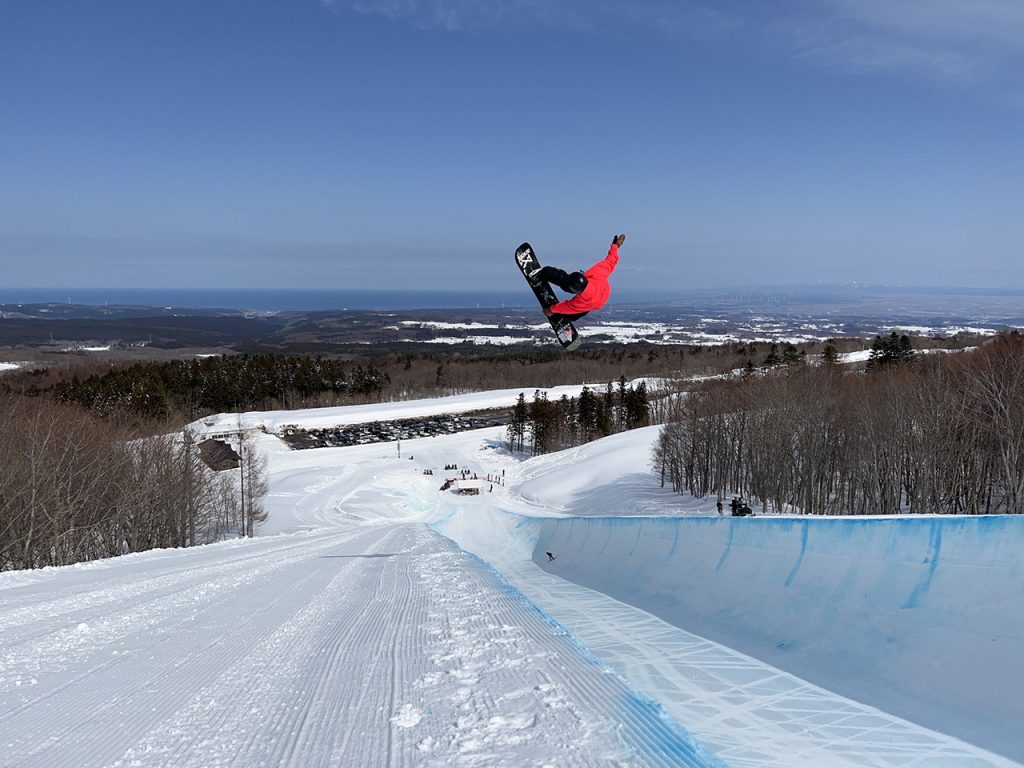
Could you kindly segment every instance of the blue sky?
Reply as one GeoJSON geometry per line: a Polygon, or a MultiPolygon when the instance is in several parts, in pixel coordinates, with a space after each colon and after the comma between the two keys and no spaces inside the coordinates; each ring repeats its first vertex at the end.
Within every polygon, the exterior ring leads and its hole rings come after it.
{"type": "Polygon", "coordinates": [[[579,269],[602,257],[613,233],[629,233],[615,281],[619,289],[666,291],[748,284],[829,282],[1024,287],[1024,3],[1014,0],[804,0],[708,2],[681,0],[172,0],[68,2],[0,0],[0,284],[19,287],[464,288],[507,291],[517,279],[511,253],[522,240],[532,241],[544,262],[579,269]]]}

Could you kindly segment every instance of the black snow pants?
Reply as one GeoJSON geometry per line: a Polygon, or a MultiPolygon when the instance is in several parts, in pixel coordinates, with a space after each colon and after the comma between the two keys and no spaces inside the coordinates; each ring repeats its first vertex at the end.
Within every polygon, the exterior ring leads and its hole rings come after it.
{"type": "MultiPolygon", "coordinates": [[[[567,284],[570,274],[561,269],[550,266],[544,266],[538,274],[539,278],[544,281],[557,286],[566,293],[573,293],[567,286],[567,284]]],[[[584,317],[588,312],[573,314],[567,314],[553,313],[552,317],[557,318],[566,318],[571,321],[584,317]]]]}

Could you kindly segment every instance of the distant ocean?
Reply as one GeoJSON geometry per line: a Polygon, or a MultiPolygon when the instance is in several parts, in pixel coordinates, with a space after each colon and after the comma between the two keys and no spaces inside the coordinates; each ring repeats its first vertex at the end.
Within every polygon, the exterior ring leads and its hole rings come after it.
{"type": "MultiPolygon", "coordinates": [[[[94,306],[109,305],[264,311],[366,310],[467,309],[536,308],[536,302],[525,284],[522,290],[501,291],[256,289],[52,288],[9,288],[0,286],[0,305],[63,303],[94,306]]],[[[723,300],[728,302],[747,301],[752,306],[775,306],[779,304],[806,301],[822,302],[878,300],[882,297],[897,297],[905,303],[913,296],[919,301],[936,300],[943,297],[972,298],[979,311],[986,306],[993,311],[1008,300],[1019,302],[1024,293],[1019,287],[1004,289],[877,286],[805,286],[743,287],[738,286],[728,289],[693,289],[671,293],[654,289],[643,292],[628,289],[613,291],[611,307],[635,304],[668,303],[689,299],[715,306],[723,300]]]]}
{"type": "Polygon", "coordinates": [[[511,308],[534,306],[533,296],[526,290],[513,292],[341,290],[251,290],[111,288],[68,289],[0,288],[0,304],[66,303],[92,306],[123,305],[158,307],[227,309],[262,311],[303,311],[353,309],[392,310],[431,309],[511,308]]]}

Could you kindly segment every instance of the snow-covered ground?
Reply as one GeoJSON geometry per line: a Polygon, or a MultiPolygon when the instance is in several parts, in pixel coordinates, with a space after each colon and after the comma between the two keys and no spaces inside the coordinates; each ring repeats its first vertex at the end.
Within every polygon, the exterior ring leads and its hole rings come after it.
{"type": "MultiPolygon", "coordinates": [[[[528,459],[507,452],[501,427],[401,442],[339,448],[290,451],[273,434],[256,434],[269,459],[268,520],[255,540],[155,552],[58,569],[0,575],[0,765],[51,766],[828,766],[1009,766],[1024,758],[1024,733],[1006,725],[1020,694],[1024,581],[1014,559],[1024,539],[1020,520],[1001,519],[999,530],[928,518],[901,537],[882,520],[865,534],[867,521],[717,518],[713,500],[684,499],[662,488],[647,466],[656,429],[639,430],[560,453],[528,459]],[[485,479],[484,494],[466,497],[438,490],[454,464],[485,479]],[[875,657],[880,672],[841,696],[845,657],[854,668],[875,657]],[[744,621],[763,624],[766,639],[786,628],[791,646],[766,648],[741,634],[744,621]],[[803,646],[814,652],[802,679],[789,668],[803,646]],[[972,716],[958,696],[970,692],[992,700],[972,716]],[[915,710],[922,685],[935,687],[932,711],[915,710]],[[908,652],[923,641],[930,652],[915,661],[908,652]],[[928,727],[901,715],[917,711],[928,727]]],[[[418,403],[244,416],[249,427],[324,426],[477,408],[514,401],[518,390],[418,403]]],[[[235,427],[233,415],[203,428],[235,427]]]]}
{"type": "MultiPolygon", "coordinates": [[[[663,321],[649,321],[635,318],[618,320],[590,317],[585,322],[586,335],[590,344],[628,344],[643,341],[649,344],[726,344],[736,342],[781,343],[799,344],[824,341],[834,338],[860,334],[868,343],[876,332],[896,331],[924,336],[947,337],[962,333],[994,335],[1004,328],[1014,328],[1018,326],[998,324],[986,327],[948,323],[932,325],[888,325],[886,321],[868,334],[862,328],[852,329],[845,323],[822,318],[755,315],[742,317],[685,319],[663,321]]],[[[523,332],[533,334],[532,341],[537,344],[549,343],[550,330],[547,323],[511,322],[453,322],[426,320],[405,320],[390,326],[389,330],[452,332],[427,339],[408,337],[402,341],[439,344],[455,344],[466,343],[499,346],[524,343],[532,339],[523,332]]]]}
{"type": "MultiPolygon", "coordinates": [[[[842,353],[837,356],[840,363],[860,363],[868,361],[871,356],[871,350],[867,349],[848,353],[842,353]]],[[[977,347],[966,347],[961,349],[929,348],[915,350],[915,354],[956,354],[973,350],[977,347]]]]}

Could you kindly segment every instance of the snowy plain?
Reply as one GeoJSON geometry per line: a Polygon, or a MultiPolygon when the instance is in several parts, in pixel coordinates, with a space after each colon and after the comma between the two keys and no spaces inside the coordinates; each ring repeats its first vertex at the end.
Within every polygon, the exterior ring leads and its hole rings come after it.
{"type": "MultiPolygon", "coordinates": [[[[502,427],[392,443],[292,451],[273,434],[289,425],[312,427],[512,406],[519,389],[427,401],[243,415],[269,461],[268,519],[255,537],[186,550],[163,550],[63,568],[0,574],[0,766],[751,766],[1013,766],[1024,758],[1024,735],[1005,709],[1018,707],[1024,642],[1024,577],[1013,556],[1024,540],[1021,521],[996,517],[991,530],[957,519],[911,521],[911,529],[862,527],[876,521],[718,518],[713,499],[682,498],[661,487],[648,462],[656,428],[641,429],[552,455],[530,458],[508,452],[502,427]],[[485,479],[485,493],[471,497],[438,490],[454,464],[485,479]],[[855,690],[842,673],[874,659],[881,670],[855,690]],[[992,700],[989,713],[958,699],[972,693],[992,700]],[[752,625],[764,625],[765,644],[744,632],[752,625]],[[829,657],[814,640],[850,650],[829,657]],[[790,667],[811,649],[801,678],[790,667]],[[930,711],[920,704],[930,689],[936,702],[930,711]],[[930,652],[915,661],[913,651],[923,641],[930,652]],[[783,628],[791,646],[773,646],[783,628]]],[[[222,416],[195,425],[211,433],[238,428],[239,416],[222,416]]]]}
{"type": "MultiPolygon", "coordinates": [[[[774,316],[749,315],[741,319],[704,318],[664,322],[639,320],[634,318],[619,320],[596,320],[588,324],[593,344],[629,344],[641,341],[650,344],[724,344],[733,342],[784,343],[798,344],[823,341],[851,334],[843,323],[835,320],[806,318],[782,320],[774,316]]],[[[472,322],[455,322],[416,320],[404,320],[388,329],[399,331],[431,330],[440,335],[428,339],[406,338],[402,341],[447,345],[465,343],[500,346],[524,343],[522,330],[537,334],[534,343],[546,344],[549,328],[546,323],[472,322]],[[514,330],[520,333],[501,333],[514,330]]],[[[993,336],[1005,325],[996,323],[991,327],[966,326],[958,323],[942,323],[934,325],[883,325],[863,337],[869,342],[875,332],[887,333],[893,331],[914,333],[924,336],[952,336],[962,332],[993,336]]]]}

